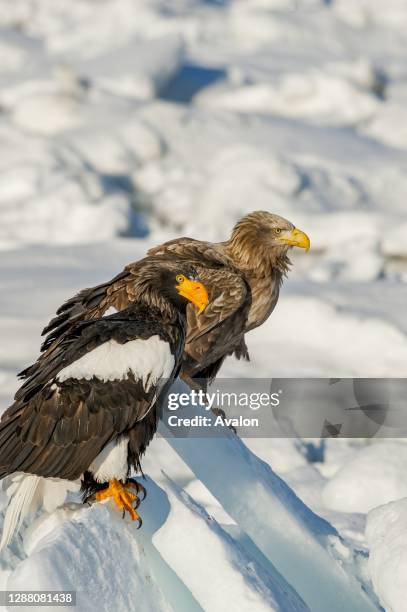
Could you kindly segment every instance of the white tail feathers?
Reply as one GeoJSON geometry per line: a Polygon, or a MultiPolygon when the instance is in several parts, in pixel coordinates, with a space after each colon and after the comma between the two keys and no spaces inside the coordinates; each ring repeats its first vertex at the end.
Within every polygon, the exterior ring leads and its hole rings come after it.
{"type": "Polygon", "coordinates": [[[4,479],[4,488],[9,499],[9,503],[6,512],[3,527],[3,531],[0,543],[0,551],[9,544],[14,534],[20,527],[25,517],[29,514],[35,513],[42,505],[47,512],[51,512],[64,503],[67,495],[68,491],[79,491],[80,485],[80,481],[69,481],[51,478],[46,478],[21,472],[10,475],[4,479]]]}
{"type": "Polygon", "coordinates": [[[3,531],[0,546],[0,551],[9,544],[16,530],[19,529],[25,516],[31,512],[36,510],[37,494],[37,490],[41,479],[39,476],[19,473],[11,476],[9,481],[10,483],[6,490],[10,500],[6,512],[3,527],[3,531]]]}

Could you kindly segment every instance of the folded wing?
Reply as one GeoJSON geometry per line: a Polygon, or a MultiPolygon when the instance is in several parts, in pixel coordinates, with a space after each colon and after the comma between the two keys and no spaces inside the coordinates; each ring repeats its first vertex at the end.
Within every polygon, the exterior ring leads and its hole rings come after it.
{"type": "Polygon", "coordinates": [[[152,436],[155,430],[155,416],[151,410],[158,395],[163,380],[173,377],[176,360],[172,351],[171,343],[153,323],[146,325],[142,313],[139,320],[128,320],[122,313],[76,325],[41,363],[16,394],[14,403],[4,414],[0,423],[0,478],[8,473],[21,471],[73,480],[80,477],[109,441],[129,432],[148,419],[152,419],[150,426],[152,436]]]}

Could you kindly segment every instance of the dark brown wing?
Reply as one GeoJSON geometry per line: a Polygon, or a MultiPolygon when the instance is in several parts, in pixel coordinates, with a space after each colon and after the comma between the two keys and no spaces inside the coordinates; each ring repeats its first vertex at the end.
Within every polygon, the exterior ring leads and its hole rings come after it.
{"type": "Polygon", "coordinates": [[[209,303],[204,312],[199,314],[195,308],[188,306],[187,313],[188,328],[187,337],[187,346],[201,339],[205,335],[209,335],[212,331],[215,336],[215,331],[227,321],[239,320],[242,325],[240,332],[244,330],[245,317],[233,317],[238,313],[242,313],[250,303],[250,289],[241,275],[228,268],[214,269],[203,267],[196,265],[200,277],[203,283],[208,290],[209,303]]]}
{"type": "Polygon", "coordinates": [[[100,317],[110,308],[113,307],[118,311],[123,310],[128,307],[130,302],[137,300],[137,295],[132,294],[133,285],[132,280],[132,272],[126,267],[121,273],[108,282],[95,287],[82,290],[76,295],[64,303],[57,311],[56,315],[43,330],[42,333],[46,338],[42,346],[42,351],[46,351],[52,344],[56,340],[61,337],[72,328],[75,323],[82,321],[100,317]]]}
{"type": "Polygon", "coordinates": [[[181,237],[164,243],[156,247],[151,248],[148,252],[148,256],[171,256],[177,259],[189,261],[194,264],[199,263],[211,266],[224,266],[229,264],[223,255],[218,251],[213,243],[209,242],[201,241],[187,237],[181,237]]]}
{"type": "Polygon", "coordinates": [[[141,414],[146,414],[153,398],[154,392],[152,388],[147,394],[141,383],[129,382],[91,383],[87,381],[75,382],[75,384],[64,383],[60,389],[52,390],[48,387],[41,390],[27,404],[13,407],[13,411],[0,422],[0,478],[13,472],[22,471],[48,477],[56,477],[73,480],[79,478],[109,441],[133,427],[141,414]]]}
{"type": "Polygon", "coordinates": [[[33,376],[28,379],[17,393],[15,402],[4,414],[0,422],[0,477],[18,471],[69,479],[76,479],[84,472],[106,444],[118,435],[130,431],[148,413],[158,389],[154,384],[146,391],[141,380],[136,380],[131,372],[124,380],[102,381],[93,376],[90,380],[69,378],[61,382],[55,377],[64,368],[110,339],[124,345],[130,340],[147,338],[159,332],[154,321],[148,321],[148,312],[140,312],[138,319],[130,321],[121,319],[122,313],[105,319],[80,324],[59,345],[53,356],[45,359],[33,376]]]}

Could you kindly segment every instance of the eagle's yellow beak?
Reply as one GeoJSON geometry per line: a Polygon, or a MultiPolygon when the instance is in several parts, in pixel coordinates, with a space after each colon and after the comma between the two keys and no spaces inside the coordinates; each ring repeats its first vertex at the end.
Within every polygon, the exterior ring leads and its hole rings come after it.
{"type": "Polygon", "coordinates": [[[183,277],[183,279],[176,287],[179,294],[187,299],[191,302],[198,307],[199,313],[203,312],[207,305],[209,301],[208,294],[206,289],[202,283],[183,277]]]}
{"type": "Polygon", "coordinates": [[[308,251],[310,247],[310,239],[305,233],[295,227],[293,230],[288,230],[284,232],[279,236],[279,240],[285,244],[292,246],[296,246],[304,249],[308,251]]]}

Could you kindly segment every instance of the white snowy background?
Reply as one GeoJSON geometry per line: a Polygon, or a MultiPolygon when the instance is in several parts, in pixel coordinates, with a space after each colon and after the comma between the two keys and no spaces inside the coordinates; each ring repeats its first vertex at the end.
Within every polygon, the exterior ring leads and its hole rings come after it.
{"type": "MultiPolygon", "coordinates": [[[[15,374],[37,356],[40,331],[60,303],[81,288],[109,279],[129,261],[140,258],[150,245],[182,234],[212,240],[225,239],[237,218],[254,209],[266,209],[286,216],[311,236],[312,252],[297,254],[277,308],[267,324],[248,336],[251,364],[229,360],[221,373],[225,376],[404,377],[407,357],[407,62],[407,4],[405,0],[182,0],[0,0],[0,406],[7,407],[18,384],[15,374]]],[[[328,440],[321,451],[316,442],[284,438],[240,440],[231,434],[222,440],[172,441],[156,438],[144,460],[149,495],[140,508],[145,524],[138,532],[105,506],[79,509],[66,507],[50,516],[42,515],[0,556],[1,589],[76,589],[79,610],[196,611],[360,612],[380,610],[403,612],[407,609],[407,443],[403,440],[328,440]]]]}

